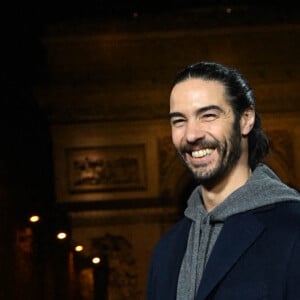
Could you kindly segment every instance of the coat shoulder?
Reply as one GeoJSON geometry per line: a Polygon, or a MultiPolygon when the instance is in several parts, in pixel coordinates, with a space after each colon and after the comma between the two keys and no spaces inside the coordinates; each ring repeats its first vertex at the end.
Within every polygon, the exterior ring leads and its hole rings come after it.
{"type": "Polygon", "coordinates": [[[271,224],[274,226],[278,225],[281,228],[285,228],[288,230],[300,230],[300,201],[292,201],[290,202],[282,202],[264,207],[254,210],[253,213],[261,222],[267,225],[271,224]]]}
{"type": "MultiPolygon", "coordinates": [[[[156,245],[155,250],[155,252],[160,252],[162,251],[167,253],[170,249],[170,251],[174,251],[174,246],[178,245],[179,242],[181,245],[186,244],[190,227],[191,225],[191,221],[185,217],[175,224],[167,231],[165,233],[160,239],[156,245]]],[[[175,249],[177,248],[176,246],[175,249]]]]}
{"type": "Polygon", "coordinates": [[[147,292],[147,300],[151,300],[176,299],[176,294],[177,280],[182,258],[184,254],[186,247],[191,221],[184,217],[183,219],[171,227],[161,238],[156,245],[152,256],[148,275],[147,292]]]}

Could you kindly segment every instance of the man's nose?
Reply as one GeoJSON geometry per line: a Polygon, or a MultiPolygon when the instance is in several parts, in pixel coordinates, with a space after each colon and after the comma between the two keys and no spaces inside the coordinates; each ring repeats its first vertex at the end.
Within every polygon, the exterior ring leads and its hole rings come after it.
{"type": "Polygon", "coordinates": [[[195,120],[187,122],[186,131],[186,141],[191,144],[196,142],[196,141],[204,138],[205,134],[205,132],[203,126],[199,120],[195,120]]]}

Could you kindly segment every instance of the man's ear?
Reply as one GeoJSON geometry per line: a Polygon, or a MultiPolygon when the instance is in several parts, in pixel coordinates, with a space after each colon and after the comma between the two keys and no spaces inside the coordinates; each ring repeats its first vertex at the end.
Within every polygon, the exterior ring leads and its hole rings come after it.
{"type": "Polygon", "coordinates": [[[253,106],[251,106],[245,110],[242,114],[240,120],[240,124],[241,132],[242,136],[247,136],[252,129],[254,125],[255,119],[255,110],[253,106]]]}

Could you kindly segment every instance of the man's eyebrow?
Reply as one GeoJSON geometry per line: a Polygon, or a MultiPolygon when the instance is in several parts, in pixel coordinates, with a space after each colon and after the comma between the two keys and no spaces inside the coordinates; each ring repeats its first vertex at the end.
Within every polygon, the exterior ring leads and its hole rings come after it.
{"type": "Polygon", "coordinates": [[[196,113],[197,115],[201,114],[210,110],[215,110],[220,112],[222,113],[226,112],[219,106],[215,105],[211,105],[203,107],[202,107],[198,109],[197,109],[196,113]]]}
{"type": "Polygon", "coordinates": [[[171,119],[175,117],[184,117],[184,114],[183,114],[179,112],[170,112],[169,115],[170,120],[171,119]]]}

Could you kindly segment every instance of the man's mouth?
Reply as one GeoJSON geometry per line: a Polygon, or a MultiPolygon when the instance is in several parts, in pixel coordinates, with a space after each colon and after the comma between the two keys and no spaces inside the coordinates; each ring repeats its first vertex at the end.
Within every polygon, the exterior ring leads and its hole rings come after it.
{"type": "Polygon", "coordinates": [[[208,148],[204,149],[198,150],[197,151],[193,151],[191,152],[191,156],[194,158],[201,158],[206,156],[210,154],[214,151],[214,149],[208,148]]]}

